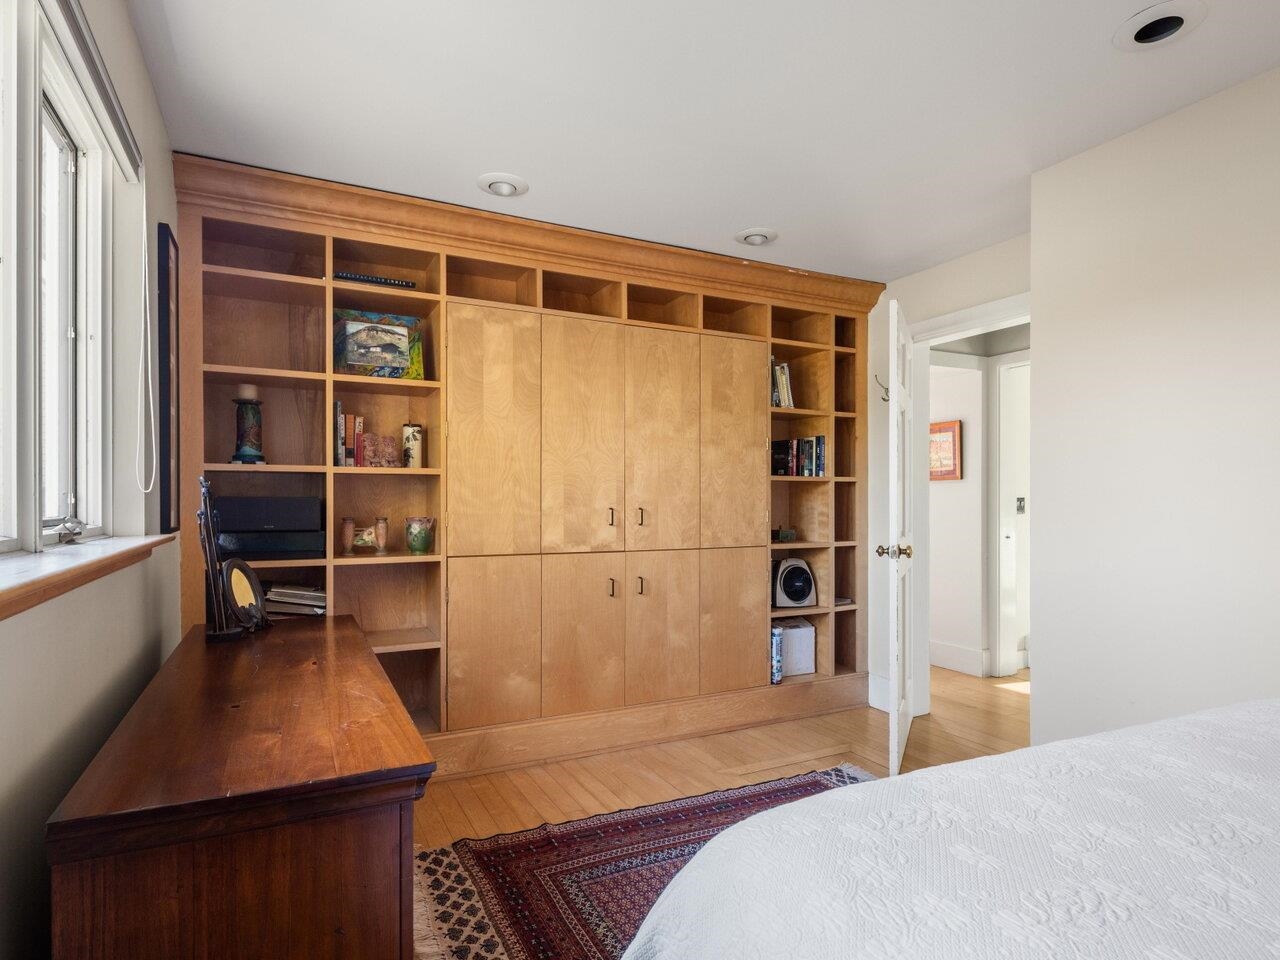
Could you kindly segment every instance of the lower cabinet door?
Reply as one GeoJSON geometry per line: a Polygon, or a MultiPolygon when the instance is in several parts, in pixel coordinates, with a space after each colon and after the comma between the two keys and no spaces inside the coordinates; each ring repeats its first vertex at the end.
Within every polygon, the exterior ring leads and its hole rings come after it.
{"type": "Polygon", "coordinates": [[[541,556],[525,556],[453,557],[448,562],[448,728],[454,730],[538,718],[541,706],[541,556]]]}
{"type": "Polygon", "coordinates": [[[765,547],[700,549],[700,692],[706,694],[764,685],[769,683],[770,618],[769,593],[769,549],[765,547]]]}
{"type": "Polygon", "coordinates": [[[626,661],[625,700],[628,705],[695,696],[699,693],[699,550],[672,550],[647,552],[627,552],[626,557],[626,661]]]}
{"type": "Polygon", "coordinates": [[[542,561],[542,716],[548,717],[624,706],[625,594],[625,560],[622,552],[543,555],[542,561]]]}

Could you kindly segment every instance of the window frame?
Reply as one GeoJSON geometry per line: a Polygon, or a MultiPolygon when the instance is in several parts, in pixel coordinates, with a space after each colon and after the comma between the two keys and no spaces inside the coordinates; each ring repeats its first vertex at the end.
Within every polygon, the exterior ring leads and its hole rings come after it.
{"type": "Polygon", "coordinates": [[[112,407],[112,187],[119,170],[118,150],[98,119],[93,96],[75,65],[82,60],[74,51],[69,58],[53,22],[38,0],[0,0],[0,24],[5,28],[0,57],[0,148],[4,151],[0,189],[0,363],[0,416],[13,425],[0,433],[0,552],[39,552],[58,543],[61,526],[44,529],[39,373],[40,225],[39,167],[44,103],[78,149],[74,177],[74,324],[75,409],[71,412],[75,433],[76,516],[84,523],[79,539],[112,535],[111,436],[114,421],[112,407]]]}

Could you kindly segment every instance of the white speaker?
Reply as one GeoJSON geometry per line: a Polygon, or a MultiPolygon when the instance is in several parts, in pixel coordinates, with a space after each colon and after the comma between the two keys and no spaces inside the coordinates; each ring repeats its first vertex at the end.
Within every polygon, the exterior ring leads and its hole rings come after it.
{"type": "Polygon", "coordinates": [[[804,559],[794,558],[786,558],[775,561],[772,586],[773,604],[774,608],[815,606],[818,601],[815,581],[808,563],[804,559]]]}

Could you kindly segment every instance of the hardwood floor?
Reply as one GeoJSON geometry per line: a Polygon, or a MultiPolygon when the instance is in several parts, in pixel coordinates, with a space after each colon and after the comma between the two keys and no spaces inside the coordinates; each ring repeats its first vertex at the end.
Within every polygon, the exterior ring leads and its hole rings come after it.
{"type": "MultiPolygon", "coordinates": [[[[478,838],[748,784],[851,762],[879,776],[886,775],[888,715],[866,707],[816,717],[765,725],[732,732],[612,752],[492,774],[429,783],[424,799],[415,806],[415,841],[434,848],[464,837],[478,838]]],[[[1014,677],[982,679],[934,667],[931,675],[932,713],[913,722],[904,760],[905,771],[1001,752],[1029,745],[1029,696],[1024,688],[1031,675],[1025,670],[1014,677]]]]}

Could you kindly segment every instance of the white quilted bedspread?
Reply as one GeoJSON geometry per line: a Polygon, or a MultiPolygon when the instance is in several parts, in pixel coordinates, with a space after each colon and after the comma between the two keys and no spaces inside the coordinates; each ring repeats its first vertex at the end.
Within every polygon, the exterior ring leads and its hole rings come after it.
{"type": "Polygon", "coordinates": [[[1250,703],[1100,735],[920,771],[902,777],[845,787],[753,816],[714,839],[673,879],[650,913],[623,960],[760,960],[1044,958],[1055,960],[1171,960],[1280,959],[1280,705],[1280,700],[1250,703]]]}

